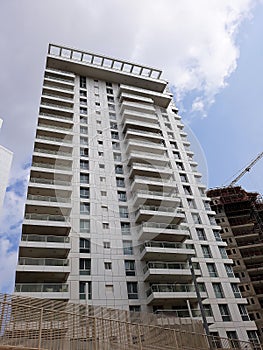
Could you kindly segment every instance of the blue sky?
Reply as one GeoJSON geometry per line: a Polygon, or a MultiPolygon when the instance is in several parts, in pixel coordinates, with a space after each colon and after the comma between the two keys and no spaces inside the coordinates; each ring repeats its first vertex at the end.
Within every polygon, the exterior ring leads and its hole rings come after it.
{"type": "MultiPolygon", "coordinates": [[[[1,45],[0,68],[0,88],[1,96],[0,115],[4,122],[0,138],[0,143],[14,152],[14,158],[11,176],[0,226],[0,292],[12,291],[17,253],[17,246],[21,231],[27,181],[35,131],[47,45],[51,42],[133,61],[163,69],[163,77],[169,81],[176,95],[176,101],[183,119],[191,131],[196,159],[201,161],[200,169],[205,174],[204,183],[208,176],[208,187],[214,187],[229,183],[232,176],[249,163],[262,149],[262,129],[263,125],[262,110],[263,43],[261,39],[263,16],[262,0],[186,0],[182,2],[170,0],[143,1],[135,0],[130,3],[119,0],[102,1],[76,0],[73,7],[71,0],[49,0],[37,2],[33,0],[2,0],[0,18],[0,41],[1,45]]],[[[262,181],[263,159],[238,183],[248,190],[262,192],[262,181]]]]}

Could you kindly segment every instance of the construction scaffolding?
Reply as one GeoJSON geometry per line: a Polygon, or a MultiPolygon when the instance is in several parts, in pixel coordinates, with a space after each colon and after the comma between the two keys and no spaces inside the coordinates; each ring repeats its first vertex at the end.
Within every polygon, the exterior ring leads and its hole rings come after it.
{"type": "Polygon", "coordinates": [[[53,350],[120,350],[181,349],[189,350],[224,349],[236,349],[257,350],[262,349],[257,342],[253,343],[245,342],[235,339],[225,339],[213,336],[209,338],[203,331],[201,322],[184,322],[178,319],[173,325],[161,326],[149,324],[159,319],[153,319],[149,313],[148,323],[144,314],[144,324],[140,315],[134,316],[134,313],[118,310],[95,307],[57,301],[0,294],[0,350],[10,349],[53,350]]]}

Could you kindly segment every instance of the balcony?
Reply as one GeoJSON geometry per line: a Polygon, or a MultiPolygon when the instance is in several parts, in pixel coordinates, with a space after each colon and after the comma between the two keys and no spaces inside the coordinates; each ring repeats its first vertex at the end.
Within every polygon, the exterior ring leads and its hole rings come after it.
{"type": "Polygon", "coordinates": [[[71,199],[68,197],[51,196],[37,195],[31,194],[29,193],[27,197],[27,202],[26,200],[27,205],[39,205],[43,204],[45,206],[47,205],[46,201],[47,202],[52,206],[53,205],[58,206],[62,208],[71,206],[71,199]]]}
{"type": "Polygon", "coordinates": [[[176,191],[167,192],[161,191],[138,190],[134,195],[133,198],[133,205],[137,207],[137,206],[145,204],[148,205],[161,205],[165,206],[165,205],[177,207],[180,203],[180,199],[179,199],[176,191]]]}
{"type": "Polygon", "coordinates": [[[154,165],[159,165],[164,166],[169,163],[170,160],[169,159],[166,155],[158,155],[153,153],[140,151],[133,151],[128,154],[127,153],[128,161],[128,165],[132,164],[134,162],[149,162],[149,164],[154,165]]]}
{"type": "Polygon", "coordinates": [[[142,103],[126,101],[124,101],[121,103],[120,112],[121,114],[125,113],[127,111],[132,111],[145,113],[149,113],[155,114],[155,109],[153,105],[149,103],[142,103]]]}
{"type": "Polygon", "coordinates": [[[53,134],[56,130],[59,133],[66,135],[72,135],[72,130],[71,126],[69,127],[62,126],[54,123],[50,123],[44,122],[46,123],[40,122],[39,121],[37,128],[38,130],[47,131],[51,131],[53,134]]]}
{"type": "Polygon", "coordinates": [[[119,97],[120,103],[125,102],[130,103],[128,102],[137,103],[143,103],[150,104],[152,105],[154,101],[153,100],[152,98],[146,96],[142,96],[134,94],[128,93],[129,92],[124,92],[119,95],[119,97]]]}
{"type": "Polygon", "coordinates": [[[22,234],[20,245],[19,244],[20,250],[20,255],[26,256],[30,256],[34,253],[31,248],[34,248],[35,253],[38,252],[37,254],[46,254],[46,250],[50,249],[54,249],[54,252],[58,258],[58,250],[59,252],[59,257],[67,257],[69,251],[71,247],[70,240],[71,239],[67,236],[41,235],[29,234],[22,234]]]}
{"type": "Polygon", "coordinates": [[[71,181],[67,181],[56,179],[52,179],[39,177],[33,178],[32,176],[29,181],[29,186],[33,184],[41,184],[45,185],[47,184],[53,186],[53,185],[56,187],[60,186],[65,187],[71,186],[71,181]]]}
{"type": "Polygon", "coordinates": [[[127,143],[126,141],[127,146],[126,149],[126,153],[137,152],[144,152],[146,153],[150,151],[151,154],[155,154],[164,155],[167,149],[163,144],[162,142],[158,143],[156,143],[139,139],[133,138],[135,139],[128,139],[127,143]]]}
{"type": "MultiPolygon", "coordinates": [[[[39,132],[36,136],[35,142],[37,142],[49,144],[54,144],[60,146],[65,143],[68,147],[72,147],[72,141],[72,137],[67,137],[69,136],[64,137],[60,137],[50,136],[50,134],[39,134],[39,132]],[[68,146],[69,143],[71,146],[68,146]],[[43,142],[46,141],[48,142],[43,142]]],[[[52,134],[54,134],[53,132],[52,134]]]]}
{"type": "MultiPolygon", "coordinates": [[[[193,285],[189,284],[152,284],[150,288],[146,291],[147,299],[147,304],[154,304],[171,302],[171,301],[176,303],[176,298],[179,301],[186,299],[190,301],[197,301],[196,291],[193,285]]],[[[203,299],[207,298],[207,294],[204,289],[200,290],[201,298],[203,299]]]]}
{"type": "Polygon", "coordinates": [[[65,100],[65,101],[69,101],[73,102],[74,95],[74,91],[57,87],[43,86],[42,96],[48,96],[65,100]]]}
{"type": "Polygon", "coordinates": [[[74,80],[73,76],[71,79],[71,77],[53,72],[49,71],[51,70],[46,70],[45,74],[44,79],[46,82],[58,82],[63,84],[61,85],[67,85],[72,86],[72,91],[74,87],[74,80]]]}
{"type": "Polygon", "coordinates": [[[139,208],[135,213],[135,221],[138,222],[148,221],[154,217],[155,222],[167,223],[176,224],[180,223],[185,217],[184,213],[182,213],[179,209],[177,210],[173,207],[155,206],[147,205],[143,205],[139,207],[139,208]]]}
{"type": "Polygon", "coordinates": [[[148,261],[154,260],[159,261],[173,261],[175,260],[179,262],[183,261],[187,261],[191,256],[195,256],[194,246],[191,244],[180,243],[172,242],[154,241],[150,241],[143,244],[140,248],[141,256],[141,260],[148,261]]]}
{"type": "Polygon", "coordinates": [[[173,173],[173,171],[168,165],[166,166],[157,165],[140,163],[135,162],[131,164],[130,169],[129,178],[133,178],[138,175],[140,176],[144,176],[155,177],[161,179],[166,179],[171,177],[173,173]]]}
{"type": "MultiPolygon", "coordinates": [[[[36,170],[36,172],[38,168],[44,169],[48,169],[53,172],[64,173],[70,175],[72,175],[73,174],[72,169],[71,167],[60,165],[62,164],[56,164],[58,163],[53,164],[47,163],[33,162],[32,165],[32,170],[36,170]],[[34,169],[35,168],[37,169],[34,169]]],[[[44,171],[43,169],[42,171],[44,171]]]]}
{"type": "Polygon", "coordinates": [[[19,257],[17,269],[17,271],[21,271],[21,272],[25,271],[32,272],[36,271],[37,272],[57,272],[62,273],[60,272],[68,273],[70,272],[69,261],[68,259],[43,258],[21,257],[19,257]]]}
{"type": "Polygon", "coordinates": [[[42,232],[47,234],[51,234],[54,233],[54,229],[55,229],[57,233],[65,235],[67,234],[71,226],[68,216],[59,215],[41,214],[29,213],[25,213],[23,225],[23,232],[28,233],[33,233],[42,232]],[[35,230],[34,228],[35,225],[35,230]]]}
{"type": "Polygon", "coordinates": [[[188,263],[170,262],[162,262],[156,261],[158,262],[148,262],[143,270],[144,274],[144,281],[151,282],[174,282],[176,281],[182,283],[192,282],[192,277],[189,265],[188,263]]]}
{"type": "Polygon", "coordinates": [[[60,104],[59,105],[59,100],[55,99],[54,102],[55,103],[49,103],[50,99],[43,99],[43,97],[40,103],[40,110],[42,106],[45,110],[58,111],[62,111],[69,112],[73,113],[73,104],[71,105],[68,103],[63,102],[62,100],[60,104]]]}
{"type": "Polygon", "coordinates": [[[147,140],[148,140],[153,143],[160,144],[160,142],[164,139],[162,134],[160,131],[155,133],[152,132],[147,130],[140,130],[136,129],[128,128],[124,136],[124,140],[126,141],[132,139],[137,139],[135,140],[141,139],[142,141],[147,140]]]}
{"type": "MultiPolygon", "coordinates": [[[[156,310],[155,313],[156,314],[162,317],[177,318],[200,318],[201,320],[202,316],[201,311],[198,309],[159,309],[161,310],[156,310]]],[[[214,321],[213,314],[211,310],[205,308],[204,313],[207,319],[208,323],[213,323],[214,321]]]]}
{"type": "Polygon", "coordinates": [[[159,123],[145,122],[141,122],[130,120],[126,119],[128,120],[125,120],[124,125],[122,131],[125,135],[128,130],[132,130],[136,131],[139,130],[139,131],[155,133],[158,135],[160,132],[160,127],[159,123]]]}
{"type": "Polygon", "coordinates": [[[72,117],[67,117],[62,115],[49,113],[45,113],[41,112],[39,115],[40,119],[45,120],[53,121],[58,122],[65,124],[68,124],[72,126],[74,123],[72,117]]]}
{"type": "Polygon", "coordinates": [[[122,121],[125,122],[129,120],[132,120],[140,123],[141,122],[145,122],[156,123],[158,122],[158,118],[156,114],[139,112],[140,111],[125,110],[122,115],[122,121]]]}
{"type": "Polygon", "coordinates": [[[69,285],[65,283],[17,283],[15,286],[15,295],[28,296],[45,298],[58,299],[69,299],[69,285]]]}
{"type": "Polygon", "coordinates": [[[153,240],[158,241],[177,242],[181,242],[190,237],[190,233],[188,227],[183,225],[167,224],[163,223],[151,222],[143,222],[139,227],[138,236],[139,241],[148,241],[153,240]]]}
{"type": "Polygon", "coordinates": [[[134,178],[130,180],[131,186],[131,191],[134,192],[139,190],[143,190],[146,188],[149,190],[157,191],[161,191],[168,192],[177,191],[176,184],[173,178],[169,179],[158,178],[135,175],[134,178]]]}

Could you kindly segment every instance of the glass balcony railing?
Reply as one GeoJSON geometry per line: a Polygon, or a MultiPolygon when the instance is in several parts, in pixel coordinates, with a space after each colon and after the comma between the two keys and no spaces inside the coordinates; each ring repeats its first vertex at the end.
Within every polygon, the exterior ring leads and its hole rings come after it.
{"type": "Polygon", "coordinates": [[[71,107],[65,106],[61,104],[62,105],[53,104],[41,101],[41,105],[44,106],[50,107],[52,108],[56,108],[69,110],[73,110],[73,106],[71,107]]]}
{"type": "Polygon", "coordinates": [[[67,222],[69,219],[69,217],[60,215],[54,215],[44,214],[26,213],[24,218],[28,220],[35,220],[52,221],[67,222]]]}
{"type": "Polygon", "coordinates": [[[56,126],[49,124],[40,123],[39,122],[38,127],[42,127],[47,128],[52,130],[56,129],[54,130],[59,130],[67,132],[72,132],[72,129],[63,127],[56,126]]]}
{"type": "Polygon", "coordinates": [[[181,230],[190,232],[188,227],[184,225],[168,224],[168,225],[164,223],[145,222],[144,222],[141,226],[141,228],[147,227],[149,228],[153,228],[171,230],[181,230]]]}
{"type": "Polygon", "coordinates": [[[30,182],[35,183],[45,184],[56,185],[67,186],[71,186],[71,182],[67,181],[51,179],[41,178],[30,178],[30,182]]]}
{"type": "Polygon", "coordinates": [[[19,283],[15,285],[15,292],[35,293],[49,292],[56,293],[68,292],[69,291],[68,284],[62,283],[56,283],[58,284],[50,283],[36,283],[32,284],[28,283],[19,283]]]}
{"type": "Polygon", "coordinates": [[[45,79],[49,79],[65,82],[70,84],[74,84],[74,81],[72,80],[62,78],[58,77],[55,77],[49,74],[45,74],[44,80],[45,79]]]}
{"type": "Polygon", "coordinates": [[[175,198],[177,197],[177,193],[175,191],[171,192],[154,191],[140,190],[139,190],[134,193],[133,198],[134,198],[138,195],[142,194],[143,195],[155,196],[160,197],[175,198]]]}
{"type": "MultiPolygon", "coordinates": [[[[201,312],[199,309],[190,309],[192,310],[186,309],[177,309],[179,310],[173,309],[169,310],[164,309],[160,309],[160,310],[155,311],[155,314],[159,314],[163,316],[176,317],[185,318],[192,317],[196,318],[200,318],[202,317],[201,312]]],[[[205,316],[208,317],[213,317],[212,311],[208,309],[205,309],[204,312],[205,316]]]]}
{"type": "MultiPolygon", "coordinates": [[[[148,298],[152,293],[186,293],[193,292],[195,293],[196,291],[194,286],[190,284],[153,284],[146,292],[148,298]]],[[[199,287],[200,292],[205,292],[205,289],[200,287],[200,289],[199,287]]]]}
{"type": "Polygon", "coordinates": [[[36,139],[41,139],[49,141],[52,141],[62,143],[72,143],[72,140],[70,139],[71,140],[64,138],[51,137],[42,135],[36,135],[36,139]]]}
{"type": "Polygon", "coordinates": [[[166,184],[174,184],[174,186],[176,186],[175,183],[174,179],[166,179],[153,177],[147,176],[143,176],[137,175],[130,181],[131,185],[134,181],[139,180],[144,180],[148,182],[152,181],[155,182],[166,184]]]}
{"type": "Polygon", "coordinates": [[[131,166],[138,166],[144,168],[150,168],[156,170],[154,171],[159,171],[160,169],[162,170],[166,170],[171,171],[171,168],[168,166],[164,166],[160,165],[156,166],[152,164],[145,163],[141,163],[135,162],[131,164],[133,165],[131,166]]]}
{"type": "Polygon", "coordinates": [[[168,242],[154,241],[150,241],[152,242],[147,242],[143,244],[140,248],[141,253],[145,248],[149,247],[154,248],[175,249],[194,249],[194,245],[193,244],[189,244],[173,242],[168,242]]]}
{"type": "Polygon", "coordinates": [[[59,155],[67,157],[72,157],[72,154],[67,152],[58,151],[52,150],[41,148],[36,148],[35,147],[34,152],[42,153],[46,154],[59,155]]]}
{"type": "Polygon", "coordinates": [[[52,169],[61,170],[72,171],[72,168],[71,167],[63,166],[58,164],[54,164],[42,163],[33,162],[32,165],[32,167],[48,168],[52,169]]]}
{"type": "Polygon", "coordinates": [[[55,202],[70,203],[70,198],[60,197],[46,196],[36,195],[28,194],[27,199],[29,200],[44,201],[51,202],[55,202]]]}
{"type": "Polygon", "coordinates": [[[154,132],[156,133],[152,132],[143,130],[135,129],[133,129],[127,128],[127,132],[132,132],[139,133],[145,135],[149,135],[162,137],[163,139],[163,135],[159,132],[154,132]]]}
{"type": "Polygon", "coordinates": [[[44,113],[42,112],[38,114],[41,116],[45,116],[54,118],[63,120],[71,122],[73,122],[73,119],[60,115],[56,115],[51,113],[44,113]]]}
{"type": "Polygon", "coordinates": [[[24,257],[20,257],[18,261],[19,263],[19,265],[44,266],[60,266],[64,267],[65,266],[69,266],[69,260],[67,259],[63,259],[45,258],[36,258],[24,257]]]}
{"type": "Polygon", "coordinates": [[[164,212],[173,213],[175,212],[175,208],[171,207],[162,207],[147,205],[143,205],[141,206],[140,206],[138,210],[137,209],[136,214],[141,210],[151,211],[160,212],[164,212]]]}
{"type": "Polygon", "coordinates": [[[174,270],[189,270],[190,273],[190,267],[188,263],[183,263],[165,262],[148,262],[144,268],[143,267],[143,272],[145,273],[151,269],[157,269],[174,270]]]}
{"type": "Polygon", "coordinates": [[[62,244],[70,243],[70,238],[68,237],[62,236],[44,235],[39,235],[23,234],[21,239],[22,239],[23,242],[35,242],[54,243],[64,243],[62,244]]]}
{"type": "Polygon", "coordinates": [[[73,98],[65,97],[57,94],[53,94],[44,92],[42,95],[43,97],[47,96],[49,97],[61,99],[69,101],[73,103],[73,98]]]}

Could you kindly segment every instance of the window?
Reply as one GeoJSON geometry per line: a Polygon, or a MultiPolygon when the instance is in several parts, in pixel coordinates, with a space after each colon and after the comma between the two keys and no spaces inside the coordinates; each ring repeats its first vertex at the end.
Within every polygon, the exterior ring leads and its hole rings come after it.
{"type": "Polygon", "coordinates": [[[224,295],[223,290],[221,284],[222,283],[212,283],[214,291],[215,297],[218,298],[224,298],[224,295]]]}
{"type": "Polygon", "coordinates": [[[194,223],[197,224],[201,224],[202,222],[201,223],[201,219],[199,215],[200,214],[192,213],[192,218],[194,223]]]}
{"type": "Polygon", "coordinates": [[[120,146],[119,142],[112,141],[112,146],[113,150],[120,150],[120,146]]]}
{"type": "Polygon", "coordinates": [[[107,192],[105,191],[101,191],[101,196],[107,196],[107,192]]]}
{"type": "Polygon", "coordinates": [[[88,122],[88,118],[84,116],[80,116],[80,123],[85,124],[89,123],[88,122]]]}
{"type": "Polygon", "coordinates": [[[108,87],[112,87],[112,83],[110,82],[106,82],[106,86],[108,87]]]}
{"type": "Polygon", "coordinates": [[[133,260],[125,260],[125,268],[126,276],[135,276],[135,261],[133,260]]]}
{"type": "Polygon", "coordinates": [[[227,259],[228,257],[227,253],[224,247],[219,247],[219,249],[221,256],[223,259],[227,259]]]}
{"type": "Polygon", "coordinates": [[[89,174],[80,173],[80,183],[85,184],[89,184],[89,174]]]}
{"type": "Polygon", "coordinates": [[[103,141],[102,140],[98,140],[98,145],[103,145],[103,141]]]}
{"type": "Polygon", "coordinates": [[[221,340],[219,336],[219,333],[215,331],[210,331],[210,338],[212,342],[212,347],[216,349],[221,349],[222,347],[221,340]]]}
{"type": "Polygon", "coordinates": [[[222,317],[222,319],[224,322],[231,321],[231,317],[229,309],[227,304],[219,304],[219,310],[222,317]]]}
{"type": "Polygon", "coordinates": [[[199,240],[205,240],[207,239],[205,233],[204,229],[200,228],[198,228],[196,229],[197,235],[199,240]]]}
{"type": "Polygon", "coordinates": [[[122,222],[121,223],[121,229],[122,235],[129,235],[131,234],[130,229],[130,223],[122,222]]]}
{"type": "Polygon", "coordinates": [[[89,149],[87,148],[82,148],[81,146],[80,151],[80,156],[83,157],[88,157],[89,155],[89,149]]]}
{"type": "Polygon", "coordinates": [[[132,241],[128,241],[126,240],[124,241],[123,242],[123,254],[126,255],[131,255],[133,254],[133,250],[132,241]]]}
{"type": "Polygon", "coordinates": [[[80,168],[82,169],[89,170],[89,161],[80,159],[80,168]]]}
{"type": "Polygon", "coordinates": [[[235,298],[239,298],[243,297],[241,295],[241,293],[237,284],[231,283],[232,290],[234,294],[235,298]]]}
{"type": "Polygon", "coordinates": [[[109,223],[105,223],[104,221],[103,225],[103,229],[109,229],[109,223]]]}
{"type": "Polygon", "coordinates": [[[127,282],[127,289],[128,295],[128,299],[138,299],[138,287],[137,282],[127,282]]]}
{"type": "Polygon", "coordinates": [[[99,120],[98,120],[95,122],[99,125],[101,125],[101,121],[99,120]]]}
{"type": "Polygon", "coordinates": [[[116,111],[115,110],[115,105],[111,104],[108,104],[109,111],[110,110],[116,111]]]}
{"type": "Polygon", "coordinates": [[[232,266],[227,264],[225,264],[225,266],[226,272],[228,277],[235,277],[234,273],[232,269],[232,266]]]}
{"type": "Polygon", "coordinates": [[[118,200],[124,202],[128,201],[127,200],[126,192],[122,191],[117,191],[118,196],[118,200]]]}
{"type": "Polygon", "coordinates": [[[104,249],[110,249],[110,242],[104,241],[103,244],[104,249]]]}
{"type": "Polygon", "coordinates": [[[247,334],[250,342],[254,343],[254,348],[259,350],[260,349],[259,344],[259,342],[256,331],[252,330],[253,331],[247,331],[247,334]]]}
{"type": "Polygon", "coordinates": [[[229,345],[231,348],[235,348],[240,349],[240,345],[238,339],[236,331],[226,331],[227,336],[229,340],[229,345]]]}
{"type": "Polygon", "coordinates": [[[114,112],[109,112],[109,115],[110,119],[115,120],[116,120],[116,113],[114,112]]]}
{"type": "Polygon", "coordinates": [[[107,96],[108,103],[109,102],[113,102],[114,104],[114,97],[110,96],[107,96]]]}
{"type": "Polygon", "coordinates": [[[125,182],[123,178],[118,178],[117,176],[116,181],[117,188],[118,187],[125,187],[125,182]]]}
{"type": "Polygon", "coordinates": [[[88,127],[84,126],[80,126],[80,133],[83,134],[88,134],[88,127]]]}
{"type": "Polygon", "coordinates": [[[80,232],[83,233],[89,233],[90,231],[90,221],[86,219],[80,219],[80,232]]]}
{"type": "Polygon", "coordinates": [[[117,123],[113,122],[110,122],[110,128],[116,130],[118,129],[117,123]]]}
{"type": "Polygon", "coordinates": [[[80,258],[79,261],[79,274],[82,275],[90,275],[91,265],[91,260],[86,258],[80,258]]]}
{"type": "Polygon", "coordinates": [[[106,89],[107,94],[113,94],[113,89],[107,88],[106,89]]]}
{"type": "Polygon", "coordinates": [[[90,253],[90,240],[88,239],[80,238],[79,243],[79,252],[82,253],[90,253]]]}
{"type": "Polygon", "coordinates": [[[85,97],[87,97],[87,92],[83,90],[80,90],[80,96],[85,97]]]}
{"type": "Polygon", "coordinates": [[[221,231],[213,230],[214,236],[217,242],[218,241],[222,241],[221,235],[220,232],[221,231]]]}
{"type": "Polygon", "coordinates": [[[214,263],[207,263],[207,267],[210,277],[216,277],[218,276],[216,268],[214,263]]]}
{"type": "Polygon", "coordinates": [[[209,220],[211,225],[217,225],[217,223],[214,216],[208,215],[209,220]]]}
{"type": "Polygon", "coordinates": [[[87,108],[83,107],[80,107],[80,114],[84,114],[87,115],[87,108]]]}
{"type": "Polygon", "coordinates": [[[120,153],[113,153],[114,159],[114,161],[116,161],[120,162],[122,160],[121,155],[120,153]]]}
{"type": "Polygon", "coordinates": [[[105,183],[106,181],[106,177],[100,177],[100,182],[101,182],[105,183]]]}
{"type": "Polygon", "coordinates": [[[91,282],[87,282],[81,281],[79,283],[79,299],[84,300],[86,299],[86,295],[90,301],[91,297],[92,299],[91,286],[91,282]]]}
{"type": "Polygon", "coordinates": [[[119,136],[118,132],[112,131],[111,132],[111,138],[114,139],[119,140],[119,136]]]}
{"type": "Polygon", "coordinates": [[[105,167],[105,164],[99,164],[99,168],[102,169],[106,168],[105,167]]]}
{"type": "Polygon", "coordinates": [[[95,106],[100,106],[100,102],[95,102],[95,106]]]}
{"type": "Polygon", "coordinates": [[[184,167],[182,163],[176,162],[176,163],[178,170],[184,170],[184,167]]]}
{"type": "Polygon", "coordinates": [[[80,76],[80,88],[85,88],[86,90],[86,77],[82,76],[80,76]]]}
{"type": "Polygon", "coordinates": [[[80,140],[80,144],[87,145],[88,145],[88,138],[86,137],[82,137],[81,135],[80,140]]]}
{"type": "Polygon", "coordinates": [[[180,176],[181,181],[184,182],[188,182],[187,175],[185,174],[179,174],[180,176]]]}
{"type": "Polygon", "coordinates": [[[90,204],[88,203],[80,202],[80,213],[83,214],[89,215],[90,213],[90,204]]]}
{"type": "Polygon", "coordinates": [[[97,134],[100,135],[102,135],[102,130],[97,130],[97,134]]]}
{"type": "Polygon", "coordinates": [[[88,199],[89,197],[89,190],[88,188],[80,187],[80,198],[83,198],[88,199]]]}
{"type": "Polygon", "coordinates": [[[180,153],[178,152],[173,152],[174,158],[175,159],[181,159],[180,153]]]}
{"type": "Polygon", "coordinates": [[[139,305],[130,305],[129,307],[129,311],[132,312],[140,312],[141,310],[141,306],[139,305]]]}
{"type": "Polygon", "coordinates": [[[244,304],[238,304],[239,311],[242,319],[244,321],[248,321],[250,320],[245,306],[244,304]]]}
{"type": "Polygon", "coordinates": [[[115,165],[115,173],[118,174],[123,174],[123,166],[121,165],[115,165]]]}
{"type": "Polygon", "coordinates": [[[99,157],[103,157],[104,156],[104,152],[100,151],[99,150],[98,155],[99,157]]]}
{"type": "Polygon", "coordinates": [[[111,270],[112,268],[112,263],[110,262],[104,262],[104,266],[105,270],[111,270]]]}
{"type": "Polygon", "coordinates": [[[211,211],[210,203],[207,201],[203,201],[204,206],[205,210],[210,211],[211,211]]]}
{"type": "Polygon", "coordinates": [[[119,210],[120,218],[128,218],[129,216],[128,212],[128,208],[126,207],[119,207],[119,210]]]}
{"type": "Polygon", "coordinates": [[[192,192],[190,186],[183,186],[184,192],[186,195],[192,195],[192,192]]]}
{"type": "Polygon", "coordinates": [[[114,292],[114,288],[113,284],[104,283],[106,284],[105,285],[106,293],[113,293],[114,292]]]}
{"type": "Polygon", "coordinates": [[[212,256],[210,248],[208,245],[201,245],[202,250],[203,254],[204,257],[207,258],[212,258],[212,256]]]}

